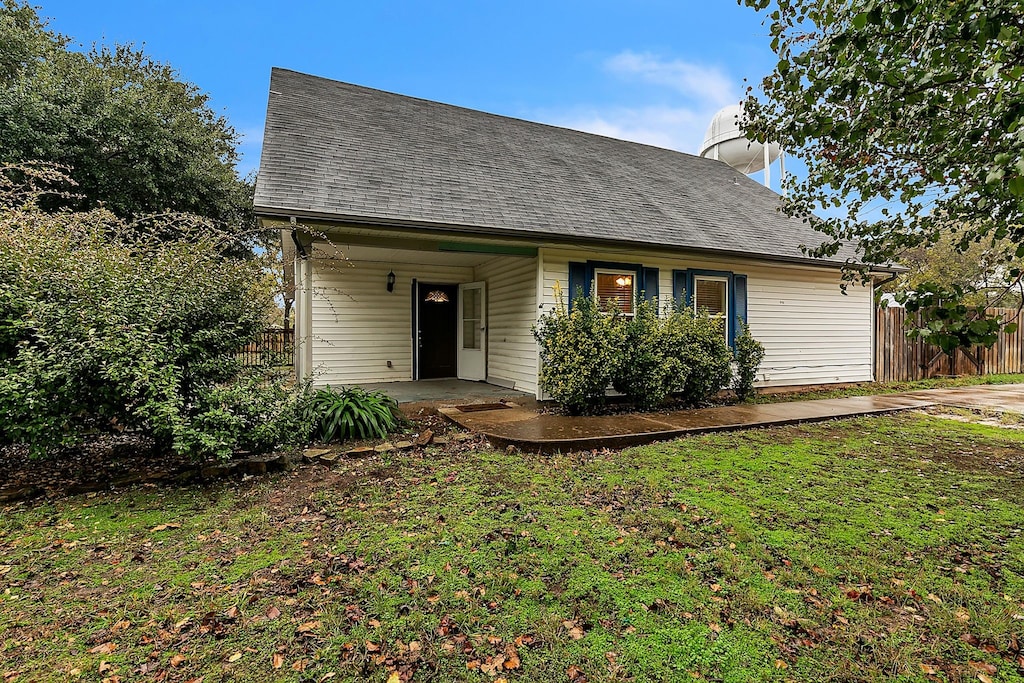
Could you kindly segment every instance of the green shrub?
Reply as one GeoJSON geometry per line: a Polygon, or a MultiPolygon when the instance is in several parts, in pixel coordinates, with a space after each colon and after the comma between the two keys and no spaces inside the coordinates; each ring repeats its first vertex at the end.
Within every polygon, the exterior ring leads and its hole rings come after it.
{"type": "Polygon", "coordinates": [[[10,175],[0,172],[0,433],[0,443],[27,444],[37,456],[80,443],[98,432],[135,431],[153,438],[161,449],[199,456],[225,456],[235,449],[269,448],[278,443],[295,443],[305,437],[302,429],[296,429],[293,405],[301,400],[301,390],[288,390],[281,379],[243,369],[236,358],[237,350],[260,333],[272,302],[261,267],[253,260],[225,258],[221,251],[231,239],[206,221],[182,216],[149,219],[154,223],[174,222],[174,231],[189,238],[167,242],[139,236],[139,232],[105,210],[47,213],[38,208],[39,195],[15,186],[10,175]]]}
{"type": "Polygon", "coordinates": [[[173,438],[178,449],[198,457],[230,457],[235,451],[266,452],[282,444],[301,444],[307,442],[313,427],[306,410],[309,399],[308,393],[300,389],[289,388],[275,372],[267,370],[255,371],[242,374],[227,384],[216,385],[201,393],[190,419],[179,427],[173,438]]]}
{"type": "Polygon", "coordinates": [[[554,309],[543,314],[534,328],[534,335],[540,346],[541,367],[539,379],[540,386],[571,414],[584,414],[592,412],[604,404],[606,391],[617,373],[621,357],[623,331],[620,316],[614,312],[602,312],[593,297],[579,295],[575,298],[573,310],[568,312],[560,293],[556,291],[557,302],[554,309]]]}
{"type": "Polygon", "coordinates": [[[695,312],[688,307],[676,307],[667,317],[665,321],[669,352],[685,370],[685,377],[678,393],[683,402],[692,406],[700,405],[729,385],[732,375],[732,365],[733,355],[726,341],[724,328],[725,322],[722,318],[713,317],[705,311],[695,312]]]}
{"type": "Polygon", "coordinates": [[[734,342],[734,351],[737,369],[733,387],[738,399],[744,401],[754,395],[754,383],[756,379],[758,370],[765,354],[763,345],[752,336],[748,326],[743,322],[734,342]]]}
{"type": "Polygon", "coordinates": [[[397,405],[395,400],[380,392],[367,391],[358,387],[350,387],[340,390],[322,389],[313,393],[306,407],[306,419],[313,427],[313,437],[323,442],[340,441],[351,439],[383,438],[396,429],[400,420],[396,417],[397,405]]]}
{"type": "MultiPolygon", "coordinates": [[[[723,318],[711,316],[707,311],[695,312],[689,307],[675,306],[663,316],[659,316],[656,303],[637,300],[633,317],[626,317],[613,310],[601,311],[593,297],[577,296],[571,313],[567,310],[556,288],[556,307],[542,316],[534,330],[541,354],[540,387],[571,414],[593,413],[604,404],[607,390],[611,386],[637,407],[646,410],[656,408],[670,395],[678,395],[686,405],[700,405],[728,386],[733,378],[733,353],[726,341],[723,318]]],[[[761,347],[747,332],[743,341],[744,349],[761,347]]],[[[756,357],[753,372],[761,359],[756,357]]]]}
{"type": "Polygon", "coordinates": [[[620,363],[613,379],[613,387],[637,407],[644,410],[656,409],[670,394],[680,391],[684,386],[689,369],[683,365],[679,354],[672,353],[671,324],[668,319],[659,317],[657,303],[641,299],[636,302],[633,318],[622,318],[622,347],[619,352],[620,363]]]}

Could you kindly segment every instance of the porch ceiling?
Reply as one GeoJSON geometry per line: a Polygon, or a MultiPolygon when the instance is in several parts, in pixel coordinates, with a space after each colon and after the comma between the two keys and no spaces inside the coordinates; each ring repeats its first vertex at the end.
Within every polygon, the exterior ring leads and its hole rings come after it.
{"type": "Polygon", "coordinates": [[[351,261],[366,262],[441,265],[472,267],[480,265],[502,254],[486,253],[423,250],[394,248],[346,243],[343,237],[333,242],[339,253],[331,254],[334,258],[344,258],[351,261]]]}
{"type": "Polygon", "coordinates": [[[371,261],[466,266],[475,266],[493,258],[493,254],[465,253],[456,253],[390,248],[355,245],[341,245],[349,260],[360,261],[371,261]]]}

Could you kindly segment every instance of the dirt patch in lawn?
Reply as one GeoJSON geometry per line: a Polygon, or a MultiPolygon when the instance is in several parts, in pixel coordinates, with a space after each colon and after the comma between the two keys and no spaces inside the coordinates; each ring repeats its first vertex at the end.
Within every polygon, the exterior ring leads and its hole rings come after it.
{"type": "Polygon", "coordinates": [[[189,459],[173,454],[158,455],[151,440],[135,435],[105,435],[96,437],[81,447],[67,449],[49,458],[30,457],[28,448],[21,446],[0,447],[0,478],[4,489],[32,488],[49,496],[71,494],[91,490],[94,483],[103,482],[113,486],[165,479],[192,463],[189,459]]]}

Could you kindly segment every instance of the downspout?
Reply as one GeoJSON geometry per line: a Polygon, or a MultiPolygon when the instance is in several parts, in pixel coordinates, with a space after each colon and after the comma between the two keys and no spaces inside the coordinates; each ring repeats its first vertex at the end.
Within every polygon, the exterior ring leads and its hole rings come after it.
{"type": "MultiPolygon", "coordinates": [[[[296,247],[296,248],[302,259],[308,259],[309,256],[304,246],[298,238],[297,233],[297,228],[293,227],[291,231],[291,238],[296,247]]],[[[290,222],[294,227],[296,223],[296,218],[291,216],[290,222]]]]}

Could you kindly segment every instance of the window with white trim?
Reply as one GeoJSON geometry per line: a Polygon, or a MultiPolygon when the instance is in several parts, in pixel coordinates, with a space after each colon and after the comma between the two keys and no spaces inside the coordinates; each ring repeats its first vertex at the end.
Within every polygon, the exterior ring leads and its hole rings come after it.
{"type": "Polygon", "coordinates": [[[636,295],[636,273],[629,271],[620,271],[604,269],[594,269],[596,289],[595,294],[598,303],[603,311],[610,305],[626,315],[633,315],[636,295]]]}
{"type": "Polygon", "coordinates": [[[728,327],[726,323],[729,308],[728,279],[720,277],[694,276],[694,291],[692,299],[695,311],[705,310],[713,317],[721,320],[723,324],[723,334],[728,334],[728,327]]]}

